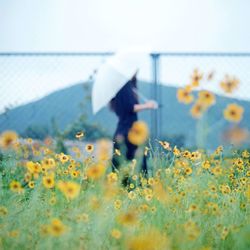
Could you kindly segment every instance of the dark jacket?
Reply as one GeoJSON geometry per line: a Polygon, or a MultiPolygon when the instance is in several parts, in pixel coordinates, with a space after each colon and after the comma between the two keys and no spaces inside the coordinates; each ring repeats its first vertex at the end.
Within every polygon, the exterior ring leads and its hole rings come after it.
{"type": "Polygon", "coordinates": [[[138,103],[138,99],[136,95],[133,90],[136,86],[136,78],[133,78],[124,85],[122,89],[118,92],[111,102],[111,107],[116,114],[118,118],[118,123],[115,135],[120,134],[126,136],[127,136],[129,130],[132,126],[133,122],[137,121],[138,117],[136,112],[134,112],[134,105],[138,103]]]}

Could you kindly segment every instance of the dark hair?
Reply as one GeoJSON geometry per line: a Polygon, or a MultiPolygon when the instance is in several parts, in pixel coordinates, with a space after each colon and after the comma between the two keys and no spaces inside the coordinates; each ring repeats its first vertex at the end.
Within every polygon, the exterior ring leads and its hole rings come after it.
{"type": "MultiPolygon", "coordinates": [[[[127,86],[129,86],[129,90],[130,88],[133,93],[134,96],[138,101],[138,97],[136,93],[134,92],[133,92],[133,88],[136,88],[137,90],[137,82],[136,73],[124,86],[122,89],[127,86]]],[[[111,110],[111,111],[116,113],[116,100],[117,94],[120,92],[118,92],[115,97],[113,97],[110,101],[108,105],[110,110],[111,110]]]]}
{"type": "Polygon", "coordinates": [[[111,99],[108,105],[109,109],[113,112],[115,112],[115,105],[116,107],[115,102],[115,97],[111,99]]]}

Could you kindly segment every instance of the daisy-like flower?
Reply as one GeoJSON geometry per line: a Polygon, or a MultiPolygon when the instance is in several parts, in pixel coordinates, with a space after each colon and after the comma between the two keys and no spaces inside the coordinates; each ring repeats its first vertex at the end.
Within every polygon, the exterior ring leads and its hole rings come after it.
{"type": "Polygon", "coordinates": [[[135,212],[130,211],[128,212],[127,212],[123,214],[119,215],[117,219],[120,224],[127,226],[134,226],[138,221],[138,220],[137,216],[135,212]]]}
{"type": "Polygon", "coordinates": [[[54,218],[51,222],[51,224],[49,226],[49,232],[52,236],[57,237],[58,237],[62,235],[66,232],[67,227],[64,225],[62,221],[56,218],[54,218]]]}
{"type": "Polygon", "coordinates": [[[2,216],[6,216],[8,213],[8,209],[6,207],[2,206],[0,206],[0,218],[2,216]]]}
{"type": "Polygon", "coordinates": [[[75,137],[78,139],[79,139],[83,137],[84,137],[84,132],[82,131],[80,131],[76,133],[75,137]]]}
{"type": "Polygon", "coordinates": [[[87,144],[85,147],[86,152],[90,153],[93,152],[94,148],[94,145],[92,144],[87,144]]]}
{"type": "Polygon", "coordinates": [[[14,192],[20,193],[24,190],[23,189],[20,182],[13,180],[10,184],[10,190],[14,192]]]}
{"type": "Polygon", "coordinates": [[[177,99],[180,103],[189,104],[193,102],[194,98],[195,97],[191,94],[191,90],[190,90],[186,88],[181,88],[177,90],[177,99]]]}
{"type": "Polygon", "coordinates": [[[191,75],[191,82],[193,87],[198,87],[200,84],[201,79],[202,81],[203,75],[203,74],[198,71],[200,70],[196,69],[192,72],[194,73],[191,75]]]}
{"type": "Polygon", "coordinates": [[[54,174],[49,174],[51,175],[47,175],[43,177],[43,183],[44,187],[48,188],[49,189],[53,188],[55,185],[54,174]]]}
{"type": "Polygon", "coordinates": [[[2,133],[0,137],[0,147],[3,147],[5,149],[9,148],[14,145],[17,141],[18,137],[17,133],[14,131],[6,131],[2,133]]]}
{"type": "Polygon", "coordinates": [[[118,179],[118,177],[117,173],[112,172],[108,174],[107,177],[109,183],[116,183],[118,179]]]}
{"type": "Polygon", "coordinates": [[[112,229],[111,234],[112,237],[116,239],[120,239],[122,234],[118,229],[112,229]]]}
{"type": "Polygon", "coordinates": [[[34,181],[30,181],[28,184],[29,188],[33,189],[35,186],[35,185],[34,181]]]}
{"type": "Polygon", "coordinates": [[[184,169],[186,175],[188,175],[192,174],[192,168],[188,167],[186,169],[185,167],[185,171],[184,169]]]}
{"type": "Polygon", "coordinates": [[[64,194],[67,199],[74,199],[79,195],[80,191],[80,185],[77,183],[69,181],[65,182],[63,181],[59,181],[57,187],[58,185],[59,190],[64,194]]]}
{"type": "Polygon", "coordinates": [[[207,107],[211,106],[211,105],[215,104],[215,95],[212,93],[208,91],[203,90],[205,91],[200,91],[198,95],[198,99],[200,103],[207,107]]]}
{"type": "Polygon", "coordinates": [[[106,169],[104,165],[100,163],[93,165],[88,168],[86,173],[88,177],[89,178],[93,180],[96,180],[101,178],[104,174],[106,169]]]}
{"type": "Polygon", "coordinates": [[[224,79],[224,80],[221,81],[220,85],[223,90],[227,93],[231,93],[238,88],[239,82],[239,80],[237,78],[226,75],[224,79]]]}
{"type": "Polygon", "coordinates": [[[170,151],[171,150],[170,143],[166,141],[159,141],[159,144],[165,149],[170,151]]]}
{"type": "Polygon", "coordinates": [[[144,232],[142,232],[138,235],[133,236],[129,238],[128,237],[127,245],[127,249],[134,250],[159,250],[170,249],[168,240],[165,234],[156,229],[152,228],[151,228],[144,232]]]}
{"type": "Polygon", "coordinates": [[[128,139],[132,144],[137,145],[141,145],[147,141],[149,133],[148,128],[146,123],[142,121],[137,121],[135,122],[134,122],[130,130],[129,131],[128,135],[128,139]]]}
{"type": "Polygon", "coordinates": [[[235,103],[231,103],[233,104],[229,104],[226,108],[223,113],[224,113],[224,118],[229,121],[232,122],[236,122],[234,123],[240,122],[243,116],[244,110],[245,109],[241,106],[235,103]]]}
{"type": "Polygon", "coordinates": [[[206,108],[203,104],[198,101],[198,102],[195,103],[192,107],[190,111],[190,112],[192,116],[192,117],[197,119],[201,118],[203,114],[206,110],[206,108]]]}
{"type": "Polygon", "coordinates": [[[69,161],[70,159],[70,157],[69,156],[62,153],[59,155],[59,160],[60,160],[62,164],[63,162],[63,164],[69,161]]]}

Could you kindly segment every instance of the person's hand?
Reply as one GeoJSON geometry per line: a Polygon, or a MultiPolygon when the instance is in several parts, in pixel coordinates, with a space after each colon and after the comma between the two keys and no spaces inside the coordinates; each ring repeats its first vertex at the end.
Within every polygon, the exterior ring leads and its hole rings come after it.
{"type": "Polygon", "coordinates": [[[157,102],[153,100],[150,100],[145,103],[148,109],[157,109],[158,107],[158,103],[157,102]]]}

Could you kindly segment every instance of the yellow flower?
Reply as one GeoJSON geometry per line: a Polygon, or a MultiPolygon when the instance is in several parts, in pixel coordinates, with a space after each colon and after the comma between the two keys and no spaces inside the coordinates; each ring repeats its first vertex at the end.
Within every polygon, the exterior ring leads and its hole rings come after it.
{"type": "Polygon", "coordinates": [[[155,229],[149,229],[148,231],[140,233],[139,235],[136,235],[131,238],[128,239],[128,245],[127,249],[134,250],[164,250],[169,249],[169,245],[168,240],[164,233],[161,232],[155,229]]]}
{"type": "Polygon", "coordinates": [[[201,104],[207,107],[208,107],[214,104],[215,102],[215,98],[214,94],[208,91],[203,90],[205,91],[200,91],[198,95],[198,99],[201,104]]]}
{"type": "Polygon", "coordinates": [[[28,185],[32,190],[35,186],[35,185],[34,181],[30,181],[28,184],[28,185]]]}
{"type": "Polygon", "coordinates": [[[207,169],[209,169],[211,165],[209,161],[207,160],[202,163],[202,168],[207,169]]]}
{"type": "Polygon", "coordinates": [[[170,143],[166,141],[159,141],[159,144],[165,149],[170,151],[171,150],[170,143]]]}
{"type": "Polygon", "coordinates": [[[118,179],[118,177],[117,173],[112,172],[108,174],[107,177],[109,183],[116,183],[118,179]]]}
{"type": "Polygon", "coordinates": [[[224,227],[221,233],[221,239],[224,240],[225,240],[225,239],[229,233],[229,229],[225,227],[224,227]]]}
{"type": "Polygon", "coordinates": [[[31,173],[27,172],[28,173],[25,173],[24,177],[24,181],[27,182],[31,181],[32,177],[31,173]]]}
{"type": "Polygon", "coordinates": [[[191,160],[196,161],[194,160],[199,160],[201,157],[201,153],[198,151],[193,152],[191,154],[191,158],[190,156],[191,160]]]}
{"type": "Polygon", "coordinates": [[[217,166],[215,167],[210,171],[216,176],[217,176],[222,174],[222,168],[219,166],[217,166]]]}
{"type": "Polygon", "coordinates": [[[40,228],[40,232],[42,236],[48,236],[50,232],[50,225],[42,225],[40,228]]]}
{"type": "Polygon", "coordinates": [[[223,146],[218,146],[214,153],[217,155],[218,155],[223,152],[224,149],[223,146]]]}
{"type": "Polygon", "coordinates": [[[115,200],[114,203],[114,208],[116,209],[120,209],[122,204],[122,201],[120,200],[115,200]]]}
{"type": "Polygon", "coordinates": [[[226,75],[223,81],[221,81],[220,85],[223,90],[227,93],[231,93],[236,89],[237,89],[239,84],[239,80],[237,78],[228,76],[229,75],[226,75]]]}
{"type": "Polygon", "coordinates": [[[197,211],[198,209],[197,205],[195,204],[191,204],[188,210],[190,212],[197,211]]]}
{"type": "Polygon", "coordinates": [[[94,145],[92,144],[87,144],[85,147],[86,152],[90,153],[93,152],[94,148],[94,145]]]}
{"type": "Polygon", "coordinates": [[[16,143],[18,139],[18,136],[16,132],[12,131],[6,131],[2,133],[0,137],[0,147],[2,147],[6,149],[14,145],[14,143],[16,143]]]}
{"type": "Polygon", "coordinates": [[[29,161],[26,163],[26,167],[29,172],[33,174],[37,174],[41,172],[41,165],[37,162],[35,163],[31,161],[29,161]]]}
{"type": "Polygon", "coordinates": [[[134,200],[136,197],[136,193],[132,191],[131,190],[128,194],[128,198],[131,200],[134,200]]]}
{"type": "Polygon", "coordinates": [[[64,194],[67,199],[73,199],[77,197],[79,195],[80,191],[80,185],[77,183],[69,181],[67,182],[59,181],[57,187],[58,185],[59,190],[64,194]]]}
{"type": "Polygon", "coordinates": [[[246,150],[245,149],[242,153],[242,157],[245,158],[249,158],[250,156],[250,152],[249,152],[246,150]]]}
{"type": "Polygon", "coordinates": [[[131,226],[135,225],[138,221],[137,215],[134,212],[130,211],[128,212],[127,212],[123,214],[119,215],[117,219],[120,224],[127,226],[131,226]]]}
{"type": "Polygon", "coordinates": [[[154,205],[152,208],[151,206],[151,211],[152,213],[156,213],[157,209],[154,205]]]}
{"type": "Polygon", "coordinates": [[[84,132],[80,131],[81,132],[77,132],[75,136],[78,140],[79,139],[83,137],[84,137],[84,132]]]}
{"type": "Polygon", "coordinates": [[[2,206],[0,206],[0,217],[3,216],[7,215],[8,213],[8,209],[6,207],[2,206]]]}
{"type": "Polygon", "coordinates": [[[78,170],[73,170],[75,171],[71,171],[71,175],[73,178],[77,178],[79,175],[80,174],[78,170]]]}
{"type": "Polygon", "coordinates": [[[151,186],[153,186],[155,182],[153,177],[150,177],[148,180],[148,184],[151,186]]]}
{"type": "Polygon", "coordinates": [[[145,143],[148,138],[148,134],[149,134],[148,128],[145,122],[141,121],[137,121],[135,122],[134,122],[130,130],[129,131],[128,135],[128,139],[132,144],[136,145],[140,145],[144,143],[145,143]]]}
{"type": "Polygon", "coordinates": [[[191,153],[187,150],[186,149],[183,153],[182,151],[182,156],[188,159],[192,158],[191,157],[191,153]]]}
{"type": "Polygon", "coordinates": [[[54,218],[51,222],[51,224],[49,226],[49,233],[53,236],[58,237],[65,233],[67,227],[64,225],[62,221],[56,218],[54,218]]]}
{"type": "Polygon", "coordinates": [[[234,122],[239,122],[242,118],[244,111],[243,107],[242,107],[239,105],[235,103],[231,103],[233,104],[229,104],[224,111],[224,118],[229,121],[234,122]]]}
{"type": "Polygon", "coordinates": [[[180,151],[177,147],[176,145],[173,150],[173,154],[178,157],[179,155],[180,157],[181,152],[180,151]]]}
{"type": "Polygon", "coordinates": [[[62,153],[59,155],[59,160],[60,160],[62,164],[63,162],[63,164],[69,161],[70,157],[69,159],[69,156],[62,153]]]}
{"type": "Polygon", "coordinates": [[[44,158],[42,161],[41,165],[42,171],[46,172],[47,170],[55,168],[56,164],[54,159],[52,158],[44,158]]]}
{"type": "Polygon", "coordinates": [[[189,104],[193,102],[194,98],[192,94],[191,95],[191,91],[186,88],[181,88],[177,90],[177,98],[180,103],[189,104]]]}
{"type": "Polygon", "coordinates": [[[192,107],[190,111],[190,112],[192,116],[192,117],[197,119],[201,118],[203,114],[207,109],[208,108],[201,103],[202,102],[197,101],[192,107]]]}
{"type": "Polygon", "coordinates": [[[118,229],[113,229],[111,232],[111,236],[116,239],[120,239],[122,234],[118,229]]]}
{"type": "Polygon", "coordinates": [[[188,167],[186,168],[185,169],[185,174],[188,175],[192,174],[192,168],[188,167]]]}
{"type": "Polygon", "coordinates": [[[199,237],[200,231],[200,230],[196,223],[190,220],[191,221],[189,221],[184,224],[184,228],[186,232],[189,239],[189,240],[193,240],[197,239],[198,235],[199,237]]]}
{"type": "Polygon", "coordinates": [[[222,185],[221,184],[220,189],[223,194],[227,194],[231,192],[231,190],[229,186],[227,185],[222,185]]]}
{"type": "Polygon", "coordinates": [[[14,231],[10,231],[8,234],[9,236],[14,238],[19,237],[20,233],[20,231],[18,230],[12,230],[14,231]]]}
{"type": "Polygon", "coordinates": [[[200,80],[201,80],[203,76],[202,73],[199,72],[198,69],[194,69],[192,76],[191,74],[191,78],[192,86],[194,87],[198,87],[200,84],[200,80]]]}
{"type": "Polygon", "coordinates": [[[54,175],[52,174],[48,175],[47,175],[43,177],[43,184],[46,188],[50,189],[54,187],[55,185],[54,175]]]}
{"type": "Polygon", "coordinates": [[[55,196],[52,196],[49,201],[50,206],[51,205],[55,205],[57,201],[57,200],[55,196]]]}
{"type": "Polygon", "coordinates": [[[87,170],[86,175],[87,173],[87,177],[93,180],[97,180],[101,178],[104,174],[106,169],[104,165],[100,163],[98,163],[94,165],[89,167],[87,170]]]}
{"type": "Polygon", "coordinates": [[[23,191],[23,189],[20,183],[21,182],[16,181],[13,181],[10,183],[10,187],[11,191],[19,193],[23,191]]]}
{"type": "Polygon", "coordinates": [[[89,220],[89,215],[85,213],[83,213],[77,216],[77,220],[80,222],[81,221],[87,223],[89,220]]]}
{"type": "Polygon", "coordinates": [[[111,142],[107,139],[101,139],[96,142],[97,148],[97,150],[96,154],[97,160],[101,161],[105,161],[109,160],[111,156],[110,152],[111,146],[111,142]]]}

